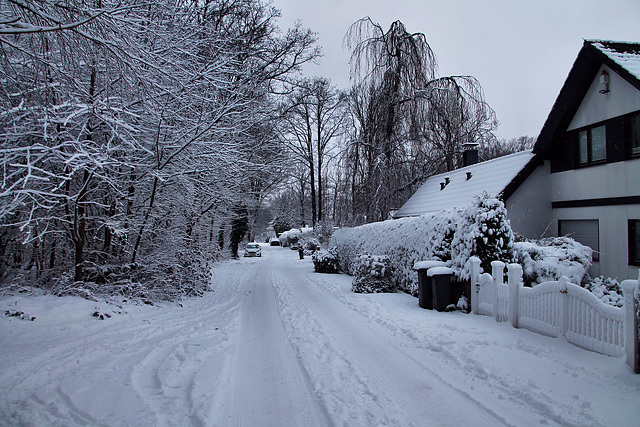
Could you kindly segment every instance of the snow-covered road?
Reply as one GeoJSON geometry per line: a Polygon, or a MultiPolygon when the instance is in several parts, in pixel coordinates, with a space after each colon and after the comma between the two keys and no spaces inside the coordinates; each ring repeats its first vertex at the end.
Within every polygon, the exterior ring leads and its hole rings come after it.
{"type": "Polygon", "coordinates": [[[219,263],[213,274],[212,292],[201,298],[161,307],[118,306],[72,298],[9,296],[0,300],[0,310],[20,310],[37,317],[33,322],[0,315],[0,425],[111,425],[279,426],[466,425],[546,425],[637,426],[640,419],[640,376],[632,374],[621,358],[611,358],[575,348],[562,340],[543,337],[482,316],[434,312],[418,308],[416,299],[406,294],[357,295],[350,292],[350,276],[315,274],[310,259],[298,260],[297,252],[284,248],[263,246],[263,257],[219,263]],[[103,321],[90,316],[96,311],[112,315],[103,321]]]}

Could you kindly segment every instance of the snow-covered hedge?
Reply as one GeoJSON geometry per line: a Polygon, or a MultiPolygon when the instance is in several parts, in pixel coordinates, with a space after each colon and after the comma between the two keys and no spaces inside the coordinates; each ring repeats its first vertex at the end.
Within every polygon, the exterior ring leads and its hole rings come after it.
{"type": "Polygon", "coordinates": [[[491,260],[498,259],[511,260],[513,234],[506,216],[506,209],[501,201],[485,196],[477,197],[471,205],[465,208],[457,208],[441,211],[432,215],[392,220],[337,230],[332,237],[330,245],[338,257],[341,269],[351,275],[355,273],[354,262],[359,255],[366,254],[386,255],[390,260],[394,268],[394,276],[399,288],[410,293],[417,292],[417,277],[412,268],[416,262],[429,259],[439,258],[454,270],[456,277],[463,280],[470,278],[470,267],[467,261],[470,256],[482,254],[486,270],[491,260]]]}
{"type": "Polygon", "coordinates": [[[360,256],[355,260],[353,268],[355,275],[352,287],[352,291],[358,293],[387,293],[396,291],[395,281],[392,275],[393,268],[391,262],[387,256],[365,254],[360,256]]]}
{"type": "Polygon", "coordinates": [[[515,261],[523,266],[523,279],[526,285],[533,285],[540,283],[559,280],[563,276],[568,277],[572,283],[581,284],[586,276],[592,260],[592,249],[568,237],[552,237],[538,240],[528,240],[514,243],[514,251],[515,261]]]}
{"type": "Polygon", "coordinates": [[[355,274],[353,263],[360,254],[382,254],[388,256],[394,268],[394,276],[400,289],[415,294],[417,290],[417,277],[412,268],[415,262],[431,259],[445,260],[447,266],[453,269],[457,280],[468,280],[470,276],[469,256],[476,255],[482,260],[481,266],[485,272],[491,272],[490,261],[519,262],[523,266],[524,282],[529,285],[549,281],[559,280],[561,276],[567,276],[575,283],[582,283],[591,264],[592,250],[570,238],[560,237],[514,242],[514,236],[506,216],[506,210],[502,202],[486,195],[477,197],[471,205],[465,208],[445,210],[431,215],[387,221],[337,230],[333,235],[330,246],[338,257],[341,269],[351,275],[355,274]]]}
{"type": "Polygon", "coordinates": [[[302,231],[299,229],[291,229],[280,234],[279,239],[282,247],[287,247],[291,245],[296,244],[302,235],[302,231]]]}
{"type": "Polygon", "coordinates": [[[337,258],[335,254],[328,250],[319,250],[314,253],[312,258],[314,266],[314,270],[319,273],[339,273],[339,263],[337,258]]]}

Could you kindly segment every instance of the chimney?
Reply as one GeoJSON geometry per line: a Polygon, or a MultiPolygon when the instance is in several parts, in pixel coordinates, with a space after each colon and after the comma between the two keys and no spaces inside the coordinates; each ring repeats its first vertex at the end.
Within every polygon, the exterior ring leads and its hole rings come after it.
{"type": "Polygon", "coordinates": [[[463,146],[463,167],[469,166],[478,163],[479,156],[478,151],[478,143],[464,143],[463,146]]]}

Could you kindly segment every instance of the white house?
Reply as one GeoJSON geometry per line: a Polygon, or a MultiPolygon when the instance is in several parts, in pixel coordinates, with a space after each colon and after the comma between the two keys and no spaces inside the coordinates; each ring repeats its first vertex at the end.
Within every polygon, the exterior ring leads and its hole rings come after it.
{"type": "Polygon", "coordinates": [[[468,204],[473,196],[484,191],[503,200],[506,205],[513,230],[527,237],[568,235],[594,249],[594,262],[589,274],[593,276],[602,275],[620,279],[637,278],[640,264],[640,44],[589,40],[584,44],[543,127],[532,152],[525,152],[473,165],[451,172],[430,177],[397,213],[394,217],[410,216],[468,204]]]}
{"type": "Polygon", "coordinates": [[[640,259],[640,44],[587,40],[580,51],[539,136],[533,151],[544,159],[543,169],[548,169],[552,217],[552,222],[547,234],[556,235],[569,235],[594,249],[595,262],[590,275],[601,274],[619,279],[636,278],[640,259]]]}

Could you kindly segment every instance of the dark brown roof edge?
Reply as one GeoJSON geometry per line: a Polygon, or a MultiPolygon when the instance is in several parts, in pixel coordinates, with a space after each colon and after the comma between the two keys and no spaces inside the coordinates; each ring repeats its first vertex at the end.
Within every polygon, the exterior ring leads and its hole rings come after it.
{"type": "Polygon", "coordinates": [[[596,42],[612,48],[624,46],[634,46],[640,50],[640,44],[613,42],[597,40],[585,40],[583,46],[578,55],[537,139],[533,150],[534,154],[539,154],[546,157],[552,142],[559,128],[569,120],[575,114],[602,64],[606,65],[617,73],[640,91],[640,80],[623,67],[593,45],[596,42]]]}

